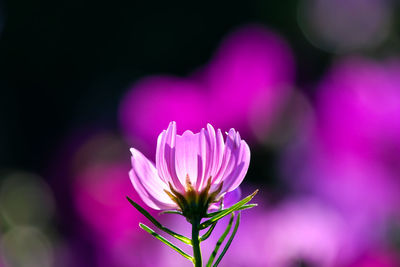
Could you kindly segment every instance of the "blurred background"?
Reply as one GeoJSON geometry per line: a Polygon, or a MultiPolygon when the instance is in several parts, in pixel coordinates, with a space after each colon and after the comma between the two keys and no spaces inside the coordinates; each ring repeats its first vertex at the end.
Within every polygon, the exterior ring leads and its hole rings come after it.
{"type": "MultiPolygon", "coordinates": [[[[99,1],[36,1],[14,0],[0,3],[0,266],[11,267],[89,266],[110,267],[151,266],[191,266],[185,259],[139,229],[138,222],[149,222],[126,201],[125,195],[143,204],[129,182],[130,157],[129,148],[133,146],[150,158],[154,158],[157,135],[173,120],[177,122],[179,134],[188,128],[197,132],[209,122],[225,131],[233,126],[251,146],[252,158],[247,177],[241,187],[243,197],[257,188],[261,190],[255,199],[259,206],[243,213],[241,227],[221,266],[326,267],[399,267],[400,261],[400,3],[394,0],[332,0],[167,2],[99,1]]],[[[188,233],[189,225],[177,215],[158,216],[155,210],[153,215],[177,232],[188,233]]],[[[206,259],[227,222],[220,222],[212,239],[203,244],[206,259]]]]}

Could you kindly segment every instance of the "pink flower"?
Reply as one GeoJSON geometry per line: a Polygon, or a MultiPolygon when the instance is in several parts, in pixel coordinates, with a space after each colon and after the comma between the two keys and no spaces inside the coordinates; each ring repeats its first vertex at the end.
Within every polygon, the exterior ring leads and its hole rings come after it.
{"type": "Polygon", "coordinates": [[[349,58],[337,62],[324,78],[318,88],[317,103],[317,110],[319,114],[318,123],[318,133],[326,149],[340,157],[350,155],[374,161],[388,161],[394,163],[400,150],[400,93],[399,89],[400,83],[400,60],[395,58],[390,60],[380,62],[364,58],[349,58]]]}
{"type": "Polygon", "coordinates": [[[400,266],[400,259],[398,253],[386,248],[377,248],[375,249],[367,252],[356,260],[356,261],[349,265],[345,265],[348,267],[393,267],[400,266]]]}
{"type": "Polygon", "coordinates": [[[77,210],[82,219],[90,226],[96,236],[105,243],[116,244],[130,236],[134,235],[130,242],[135,241],[132,239],[139,239],[139,232],[132,230],[132,225],[136,225],[140,219],[132,213],[130,204],[125,201],[121,195],[128,194],[136,201],[140,202],[139,197],[133,193],[126,178],[126,172],[127,164],[120,162],[105,163],[95,164],[84,169],[78,173],[74,182],[74,199],[77,210]]]}
{"type": "Polygon", "coordinates": [[[385,240],[388,227],[391,223],[392,218],[399,208],[399,186],[400,116],[400,78],[399,58],[380,62],[364,58],[346,58],[336,63],[323,78],[318,87],[316,101],[316,123],[313,128],[309,129],[302,142],[298,142],[293,146],[291,154],[286,162],[282,164],[282,169],[292,185],[295,184],[301,191],[311,193],[317,196],[333,206],[343,215],[353,236],[357,239],[359,244],[358,248],[374,249],[377,240],[385,240]],[[372,232],[371,229],[380,229],[372,232]]]}
{"type": "Polygon", "coordinates": [[[131,148],[133,168],[130,172],[130,178],[134,187],[146,204],[154,209],[179,209],[185,214],[192,212],[206,213],[212,203],[219,202],[226,193],[234,190],[240,185],[249,167],[250,155],[250,150],[246,142],[242,140],[238,132],[232,129],[227,134],[225,144],[220,128],[216,131],[209,123],[206,128],[195,134],[190,131],[186,131],[181,135],[177,135],[176,122],[170,122],[168,129],[161,133],[158,138],[155,165],[136,149],[131,148]]]}

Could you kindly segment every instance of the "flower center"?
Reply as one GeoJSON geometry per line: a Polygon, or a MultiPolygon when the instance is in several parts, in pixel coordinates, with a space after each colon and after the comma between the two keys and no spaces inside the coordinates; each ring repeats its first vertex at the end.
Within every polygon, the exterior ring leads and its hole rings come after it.
{"type": "Polygon", "coordinates": [[[191,219],[195,216],[205,217],[205,216],[210,205],[219,201],[220,198],[217,199],[218,194],[221,192],[223,183],[222,182],[214,192],[210,193],[211,183],[211,175],[207,181],[207,184],[205,188],[199,192],[192,186],[188,173],[186,176],[186,187],[185,194],[182,194],[176,191],[169,182],[170,191],[164,190],[168,195],[179,207],[183,214],[187,219],[191,219]]]}

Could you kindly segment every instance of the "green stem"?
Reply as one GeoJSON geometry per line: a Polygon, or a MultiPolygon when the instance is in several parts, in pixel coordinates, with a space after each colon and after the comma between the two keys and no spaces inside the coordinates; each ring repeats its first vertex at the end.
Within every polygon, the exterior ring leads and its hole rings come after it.
{"type": "Polygon", "coordinates": [[[200,219],[195,219],[193,220],[192,221],[192,238],[193,256],[194,262],[193,262],[195,267],[202,267],[202,258],[201,253],[199,236],[200,226],[200,219]]]}

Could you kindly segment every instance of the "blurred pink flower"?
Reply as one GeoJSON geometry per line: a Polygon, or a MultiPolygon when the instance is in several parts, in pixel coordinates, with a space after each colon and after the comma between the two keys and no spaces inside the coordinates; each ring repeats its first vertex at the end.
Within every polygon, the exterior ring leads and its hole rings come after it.
{"type": "Polygon", "coordinates": [[[103,163],[84,169],[77,175],[74,186],[74,195],[76,207],[80,215],[84,220],[94,231],[94,233],[111,242],[117,242],[122,239],[135,233],[133,227],[139,223],[139,219],[125,198],[126,195],[130,195],[135,201],[140,199],[133,191],[129,185],[129,181],[126,181],[128,165],[121,163],[103,163]]]}
{"type": "Polygon", "coordinates": [[[232,245],[230,253],[235,257],[227,257],[224,261],[222,266],[258,266],[285,267],[294,266],[295,263],[301,261],[311,264],[311,266],[337,266],[339,260],[344,262],[351,254],[352,241],[348,231],[347,226],[341,215],[329,206],[323,204],[316,199],[298,198],[293,198],[285,201],[272,209],[261,212],[254,210],[248,212],[248,217],[253,216],[243,221],[241,233],[238,234],[236,242],[232,245]]]}
{"type": "Polygon", "coordinates": [[[288,98],[294,77],[294,60],[290,49],[284,40],[277,35],[260,26],[249,26],[240,29],[229,36],[223,41],[214,58],[208,65],[188,78],[181,78],[169,76],[155,76],[146,78],[136,83],[123,99],[120,108],[120,121],[123,129],[129,140],[138,144],[150,154],[154,150],[150,147],[146,147],[146,143],[150,143],[169,121],[176,121],[186,129],[193,130],[197,129],[208,122],[219,125],[222,130],[227,130],[233,125],[240,131],[250,138],[253,134],[250,127],[256,125],[259,131],[267,132],[276,116],[288,98]],[[137,141],[142,140],[143,144],[137,141]]]}
{"type": "Polygon", "coordinates": [[[347,265],[347,267],[396,267],[400,266],[400,259],[398,253],[392,251],[378,250],[376,251],[371,251],[365,254],[360,257],[350,265],[347,265]]]}
{"type": "Polygon", "coordinates": [[[240,137],[239,133],[232,129],[228,133],[225,144],[220,128],[216,132],[213,127],[209,124],[198,133],[194,134],[190,131],[186,131],[181,135],[177,135],[176,122],[171,122],[168,128],[159,135],[157,143],[156,166],[136,149],[131,148],[132,156],[132,169],[129,174],[134,187],[146,204],[154,209],[181,209],[184,213],[190,205],[193,195],[205,194],[205,203],[201,203],[207,209],[199,212],[206,212],[210,204],[216,202],[228,192],[235,190],[243,180],[249,166],[250,158],[250,151],[248,145],[240,137]]]}
{"type": "Polygon", "coordinates": [[[211,118],[219,125],[238,125],[238,129],[246,135],[253,136],[252,130],[262,131],[265,135],[290,95],[294,80],[294,60],[290,49],[286,42],[277,35],[260,26],[241,28],[232,34],[223,42],[206,70],[207,87],[212,90],[212,100],[210,104],[215,115],[211,118]],[[221,108],[220,103],[224,103],[224,108],[221,108]],[[254,126],[258,129],[249,129],[254,126]]]}
{"type": "Polygon", "coordinates": [[[351,234],[359,241],[359,250],[373,246],[379,240],[383,240],[390,217],[399,210],[400,198],[400,182],[398,173],[400,169],[400,70],[398,61],[379,62],[358,58],[349,58],[341,61],[334,65],[322,81],[318,87],[316,111],[316,127],[309,132],[309,136],[300,143],[290,152],[290,156],[283,162],[282,167],[287,177],[303,191],[315,195],[336,207],[348,223],[351,234]]]}
{"type": "MultiPolygon", "coordinates": [[[[128,195],[138,203],[144,204],[130,185],[127,175],[129,164],[118,162],[103,162],[100,164],[96,164],[89,166],[82,170],[77,174],[74,186],[74,199],[78,213],[90,229],[89,237],[93,240],[94,252],[97,261],[96,266],[103,267],[110,266],[117,267],[152,266],[162,264],[154,259],[150,260],[148,256],[148,251],[154,251],[154,245],[159,245],[151,239],[150,240],[145,232],[139,231],[135,228],[141,219],[139,212],[135,211],[124,196],[128,195]]],[[[155,212],[150,212],[155,216],[155,212]]]]}
{"type": "MultiPolygon", "coordinates": [[[[262,204],[256,209],[244,211],[245,215],[242,219],[239,230],[225,257],[218,266],[226,266],[245,267],[249,266],[260,267],[291,267],[301,260],[311,266],[332,267],[340,266],[339,263],[346,263],[353,255],[353,241],[344,219],[337,211],[315,199],[303,198],[291,198],[273,208],[267,208],[262,204]]],[[[212,235],[202,245],[203,256],[206,260],[212,252],[217,241],[226,228],[228,217],[218,223],[212,235]]],[[[164,260],[164,266],[187,266],[184,258],[178,258],[171,254],[169,248],[161,248],[159,254],[164,260]]],[[[191,234],[185,220],[180,216],[171,215],[169,224],[173,224],[182,234],[191,234]]]]}
{"type": "MultiPolygon", "coordinates": [[[[400,168],[400,74],[399,61],[381,62],[358,58],[353,58],[342,61],[335,65],[321,83],[318,98],[318,127],[316,132],[318,143],[318,155],[314,156],[317,161],[322,156],[326,170],[325,174],[320,174],[338,185],[340,183],[350,185],[349,192],[339,191],[357,201],[352,201],[347,204],[357,203],[366,208],[389,212],[398,200],[399,188],[398,172],[400,168]]],[[[334,186],[337,197],[339,188],[346,188],[342,186],[334,186]]],[[[327,185],[326,189],[334,187],[327,185]]]]}
{"type": "Polygon", "coordinates": [[[318,134],[323,142],[324,147],[339,157],[349,155],[364,158],[368,160],[377,160],[381,162],[395,160],[400,163],[400,109],[400,70],[399,65],[400,61],[386,62],[381,63],[370,60],[358,58],[352,58],[337,63],[319,85],[318,104],[319,125],[318,134]]]}

